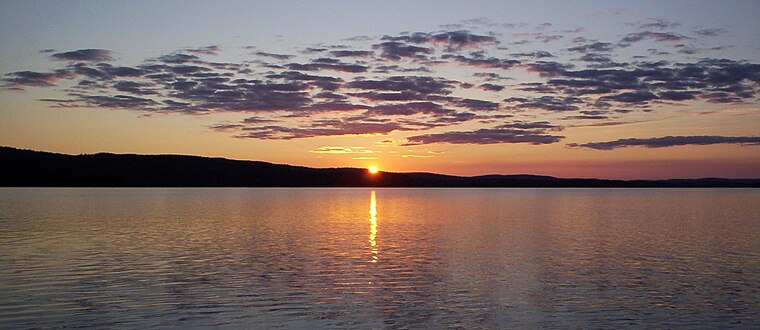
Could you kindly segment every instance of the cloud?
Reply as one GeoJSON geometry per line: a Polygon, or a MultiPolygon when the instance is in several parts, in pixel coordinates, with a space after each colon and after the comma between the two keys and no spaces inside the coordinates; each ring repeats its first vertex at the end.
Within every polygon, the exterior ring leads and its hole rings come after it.
{"type": "Polygon", "coordinates": [[[344,85],[348,88],[359,89],[371,91],[381,91],[410,92],[425,95],[433,94],[444,95],[449,94],[454,86],[451,81],[441,78],[421,76],[393,76],[378,80],[373,80],[357,79],[344,85]]]}
{"type": "Polygon", "coordinates": [[[474,34],[466,30],[435,33],[416,32],[409,35],[395,36],[385,36],[381,39],[396,42],[403,42],[407,43],[443,45],[448,51],[459,50],[466,48],[474,48],[479,47],[485,44],[498,44],[499,42],[494,36],[486,35],[480,35],[474,34]]]}
{"type": "Polygon", "coordinates": [[[244,127],[245,127],[245,125],[239,124],[226,123],[222,123],[220,124],[216,124],[208,126],[211,129],[215,131],[221,132],[236,131],[244,127]]]}
{"type": "MultiPolygon", "coordinates": [[[[169,113],[198,115],[236,112],[244,119],[234,123],[224,122],[208,127],[240,138],[287,139],[400,132],[413,132],[408,143],[522,143],[545,144],[561,140],[557,123],[578,124],[571,121],[597,121],[587,126],[646,121],[649,113],[674,104],[690,107],[696,103],[741,104],[756,102],[760,87],[760,65],[749,61],[705,57],[687,62],[677,52],[697,52],[706,57],[715,48],[687,42],[688,37],[666,31],[670,23],[649,19],[621,36],[628,44],[606,42],[591,35],[577,35],[586,31],[541,26],[519,36],[532,43],[499,47],[505,43],[498,34],[463,30],[406,33],[378,38],[345,39],[346,45],[317,44],[282,51],[291,55],[268,52],[264,49],[245,50],[247,58],[225,62],[212,62],[207,57],[222,52],[219,46],[184,48],[127,65],[113,62],[113,53],[103,50],[48,51],[52,59],[67,60],[53,63],[53,70],[9,72],[1,77],[6,89],[22,90],[34,87],[53,87],[58,95],[41,100],[53,107],[79,107],[128,109],[145,113],[169,113]],[[657,50],[632,53],[622,48],[634,42],[669,41],[667,53],[657,50]],[[552,53],[535,39],[565,44],[552,53]],[[503,124],[516,118],[533,120],[532,126],[520,121],[503,124]],[[505,76],[509,69],[520,82],[505,76]],[[465,122],[467,128],[452,128],[465,122]]],[[[708,36],[720,32],[704,29],[693,36],[708,36]]]]}
{"type": "Polygon", "coordinates": [[[201,59],[195,55],[191,55],[180,53],[174,53],[172,54],[162,55],[157,58],[157,61],[166,63],[171,64],[181,64],[189,62],[199,61],[201,59]]]}
{"type": "Polygon", "coordinates": [[[314,153],[333,154],[368,154],[375,153],[376,151],[362,147],[355,147],[333,146],[325,146],[310,150],[310,152],[314,153]]]}
{"type": "Polygon", "coordinates": [[[496,81],[507,80],[511,80],[512,78],[501,76],[500,74],[491,72],[477,72],[472,74],[474,75],[472,76],[481,78],[486,81],[496,81]]]}
{"type": "Polygon", "coordinates": [[[469,67],[488,68],[505,69],[509,69],[521,63],[519,60],[509,59],[501,59],[494,57],[481,57],[483,56],[467,57],[462,55],[458,55],[444,54],[441,58],[445,60],[451,60],[469,67]]]}
{"type": "Polygon", "coordinates": [[[433,54],[433,49],[429,48],[415,46],[393,41],[389,41],[375,44],[371,47],[374,49],[379,49],[381,53],[380,57],[391,60],[400,60],[403,58],[408,58],[422,60],[426,60],[428,55],[433,54]]]}
{"type": "Polygon", "coordinates": [[[295,81],[306,82],[310,85],[321,88],[321,89],[333,91],[338,89],[343,84],[343,79],[329,76],[320,76],[307,74],[297,71],[284,71],[284,72],[268,74],[264,77],[272,79],[282,79],[290,81],[295,81]]]}
{"type": "Polygon", "coordinates": [[[695,98],[699,93],[695,91],[665,91],[658,94],[660,99],[676,101],[682,101],[695,99],[695,98]]]}
{"type": "Polygon", "coordinates": [[[645,32],[631,33],[625,36],[619,43],[619,45],[624,46],[628,46],[633,43],[648,39],[659,42],[672,41],[679,41],[691,38],[684,36],[671,33],[667,32],[661,32],[643,31],[645,32]]]}
{"type": "Polygon", "coordinates": [[[662,30],[677,27],[681,25],[680,23],[666,20],[657,18],[650,18],[645,21],[634,24],[640,29],[653,29],[662,30]]]}
{"type": "Polygon", "coordinates": [[[702,28],[694,31],[695,34],[699,36],[706,37],[712,37],[724,34],[728,33],[727,32],[726,30],[718,28],[702,28]]]}
{"type": "Polygon", "coordinates": [[[362,135],[386,134],[398,130],[412,130],[397,123],[379,123],[357,122],[342,122],[338,123],[331,123],[327,125],[319,125],[315,123],[308,127],[274,126],[265,126],[245,127],[241,129],[241,134],[236,135],[237,138],[248,138],[278,140],[286,140],[326,136],[362,135]]]}
{"type": "Polygon", "coordinates": [[[5,83],[5,87],[17,89],[24,86],[37,87],[43,87],[54,86],[56,82],[60,80],[60,79],[71,78],[72,74],[66,70],[57,70],[53,72],[44,72],[20,71],[6,74],[3,80],[5,83]]]}
{"type": "Polygon", "coordinates": [[[544,43],[549,43],[547,42],[558,40],[563,38],[563,36],[561,35],[560,35],[539,34],[535,36],[535,39],[540,41],[544,43]]]}
{"type": "Polygon", "coordinates": [[[488,91],[492,91],[497,92],[502,91],[505,87],[501,85],[498,85],[489,83],[485,83],[478,86],[481,89],[488,91]]]}
{"type": "Polygon", "coordinates": [[[330,55],[337,57],[371,57],[374,53],[373,51],[351,50],[338,50],[334,51],[330,51],[330,55]]]}
{"type": "Polygon", "coordinates": [[[499,109],[499,103],[490,101],[482,100],[467,98],[461,98],[463,99],[458,99],[453,102],[455,105],[466,108],[473,111],[494,111],[499,109]]]}
{"type": "Polygon", "coordinates": [[[149,89],[155,85],[151,83],[142,82],[120,81],[113,85],[113,88],[121,92],[127,92],[132,94],[141,95],[154,95],[159,93],[155,90],[149,89]]]}
{"type": "Polygon", "coordinates": [[[546,58],[557,57],[546,51],[534,51],[532,52],[514,53],[510,54],[511,56],[518,57],[540,58],[546,58]]]}
{"type": "Polygon", "coordinates": [[[629,138],[603,142],[591,142],[582,144],[574,143],[567,144],[571,147],[580,147],[599,150],[609,150],[633,146],[640,146],[650,148],[660,148],[677,146],[692,145],[734,144],[747,145],[760,145],[760,136],[664,136],[666,137],[646,138],[629,138]]]}
{"type": "Polygon", "coordinates": [[[435,156],[431,155],[419,155],[409,154],[408,154],[401,155],[401,158],[431,158],[435,156]]]}
{"type": "Polygon", "coordinates": [[[242,121],[242,123],[247,124],[259,124],[266,123],[277,122],[277,120],[275,120],[264,118],[257,116],[254,116],[246,118],[242,121]]]}
{"type": "Polygon", "coordinates": [[[369,68],[365,65],[357,64],[344,63],[334,59],[326,58],[318,58],[309,63],[304,64],[292,63],[285,65],[289,70],[300,71],[309,71],[330,70],[339,72],[358,73],[366,72],[369,68]]]}
{"type": "Polygon", "coordinates": [[[528,68],[528,71],[537,73],[541,77],[553,77],[563,75],[575,66],[569,63],[563,63],[552,61],[535,61],[535,62],[527,64],[528,68]]]}
{"type": "Polygon", "coordinates": [[[267,57],[276,59],[281,60],[288,60],[295,57],[294,55],[280,54],[266,52],[258,51],[253,53],[253,55],[254,55],[262,57],[267,57]]]}
{"type": "Polygon", "coordinates": [[[72,51],[60,53],[55,53],[51,55],[54,59],[60,60],[79,61],[97,62],[112,61],[114,60],[111,50],[99,49],[82,49],[80,50],[72,51]]]}
{"type": "Polygon", "coordinates": [[[453,131],[441,133],[430,134],[411,136],[407,138],[407,142],[401,145],[408,146],[440,143],[459,144],[487,144],[510,143],[526,143],[535,145],[548,144],[559,142],[564,136],[553,135],[548,132],[561,130],[561,127],[553,125],[547,122],[515,122],[490,128],[480,129],[472,131],[453,131]]]}
{"type": "Polygon", "coordinates": [[[212,45],[210,46],[195,48],[187,48],[183,50],[190,53],[198,54],[207,55],[217,55],[221,49],[218,45],[212,45]]]}
{"type": "Polygon", "coordinates": [[[153,106],[159,104],[152,99],[125,95],[106,96],[102,95],[76,95],[79,97],[77,101],[81,102],[85,106],[92,107],[111,108],[130,109],[153,106]]]}
{"type": "Polygon", "coordinates": [[[590,52],[608,52],[612,51],[615,47],[612,43],[602,42],[595,42],[590,44],[586,44],[569,48],[566,50],[573,52],[585,53],[590,52]]]}
{"type": "Polygon", "coordinates": [[[615,95],[605,96],[604,99],[609,100],[627,103],[641,103],[659,98],[656,95],[648,91],[637,91],[635,92],[627,92],[615,95]]]}
{"type": "Polygon", "coordinates": [[[514,103],[513,109],[535,109],[549,111],[571,111],[580,109],[574,104],[582,103],[582,99],[575,97],[568,97],[543,96],[535,98],[528,98],[510,97],[503,100],[507,103],[514,103]]]}
{"type": "Polygon", "coordinates": [[[366,113],[370,115],[381,116],[407,116],[415,114],[447,114],[453,112],[452,110],[446,109],[439,104],[432,102],[411,102],[407,103],[388,104],[371,107],[366,113]]]}

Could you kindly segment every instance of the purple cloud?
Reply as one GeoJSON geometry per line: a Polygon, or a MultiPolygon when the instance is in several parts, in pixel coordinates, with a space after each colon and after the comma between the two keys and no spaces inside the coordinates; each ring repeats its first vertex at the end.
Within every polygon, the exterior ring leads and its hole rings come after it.
{"type": "Polygon", "coordinates": [[[603,142],[593,142],[581,144],[575,143],[567,144],[571,147],[579,147],[600,150],[609,150],[633,146],[640,146],[650,148],[660,148],[677,146],[692,145],[734,144],[747,145],[760,145],[760,136],[665,136],[667,137],[645,138],[629,138],[603,142]]]}
{"type": "Polygon", "coordinates": [[[471,131],[455,131],[440,133],[411,136],[407,138],[407,142],[401,145],[409,146],[439,143],[460,144],[487,144],[510,143],[526,143],[536,145],[556,143],[565,138],[562,136],[549,134],[548,132],[561,130],[561,127],[552,125],[547,122],[515,122],[490,128],[471,131]]]}
{"type": "Polygon", "coordinates": [[[110,61],[114,60],[113,56],[111,51],[103,49],[81,49],[81,50],[59,53],[55,53],[51,55],[54,59],[60,60],[79,61],[97,62],[110,61]]]}

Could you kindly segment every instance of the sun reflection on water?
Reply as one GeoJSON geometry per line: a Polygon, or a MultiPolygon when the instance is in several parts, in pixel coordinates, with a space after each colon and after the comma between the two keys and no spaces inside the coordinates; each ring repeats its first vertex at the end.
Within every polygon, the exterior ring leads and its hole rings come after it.
{"type": "Polygon", "coordinates": [[[376,238],[377,234],[377,220],[376,197],[376,192],[373,190],[370,197],[370,208],[369,212],[370,216],[369,220],[370,222],[370,228],[369,239],[370,247],[372,258],[369,262],[376,263],[378,260],[378,251],[376,238]]]}

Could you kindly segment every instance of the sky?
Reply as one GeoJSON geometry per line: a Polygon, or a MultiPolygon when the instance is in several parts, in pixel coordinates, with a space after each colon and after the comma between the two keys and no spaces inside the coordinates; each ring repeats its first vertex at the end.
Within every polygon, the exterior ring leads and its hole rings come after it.
{"type": "Polygon", "coordinates": [[[187,154],[320,167],[377,167],[382,171],[442,173],[460,175],[519,174],[630,179],[690,178],[707,177],[760,178],[760,26],[757,22],[759,1],[317,1],[5,1],[0,1],[0,145],[73,154],[105,152],[151,154],[187,154]]]}

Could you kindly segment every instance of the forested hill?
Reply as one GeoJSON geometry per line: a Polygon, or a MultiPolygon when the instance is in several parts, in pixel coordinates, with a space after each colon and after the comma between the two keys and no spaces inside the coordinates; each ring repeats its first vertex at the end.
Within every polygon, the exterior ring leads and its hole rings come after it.
{"type": "Polygon", "coordinates": [[[425,173],[401,173],[383,172],[373,175],[368,173],[366,169],[352,168],[312,168],[255,161],[247,161],[180,155],[146,155],[102,153],[85,155],[71,155],[18,149],[9,147],[0,147],[0,186],[75,187],[760,187],[760,179],[724,179],[716,178],[660,180],[635,180],[631,181],[592,179],[570,179],[531,175],[490,175],[467,177],[425,173]]]}

